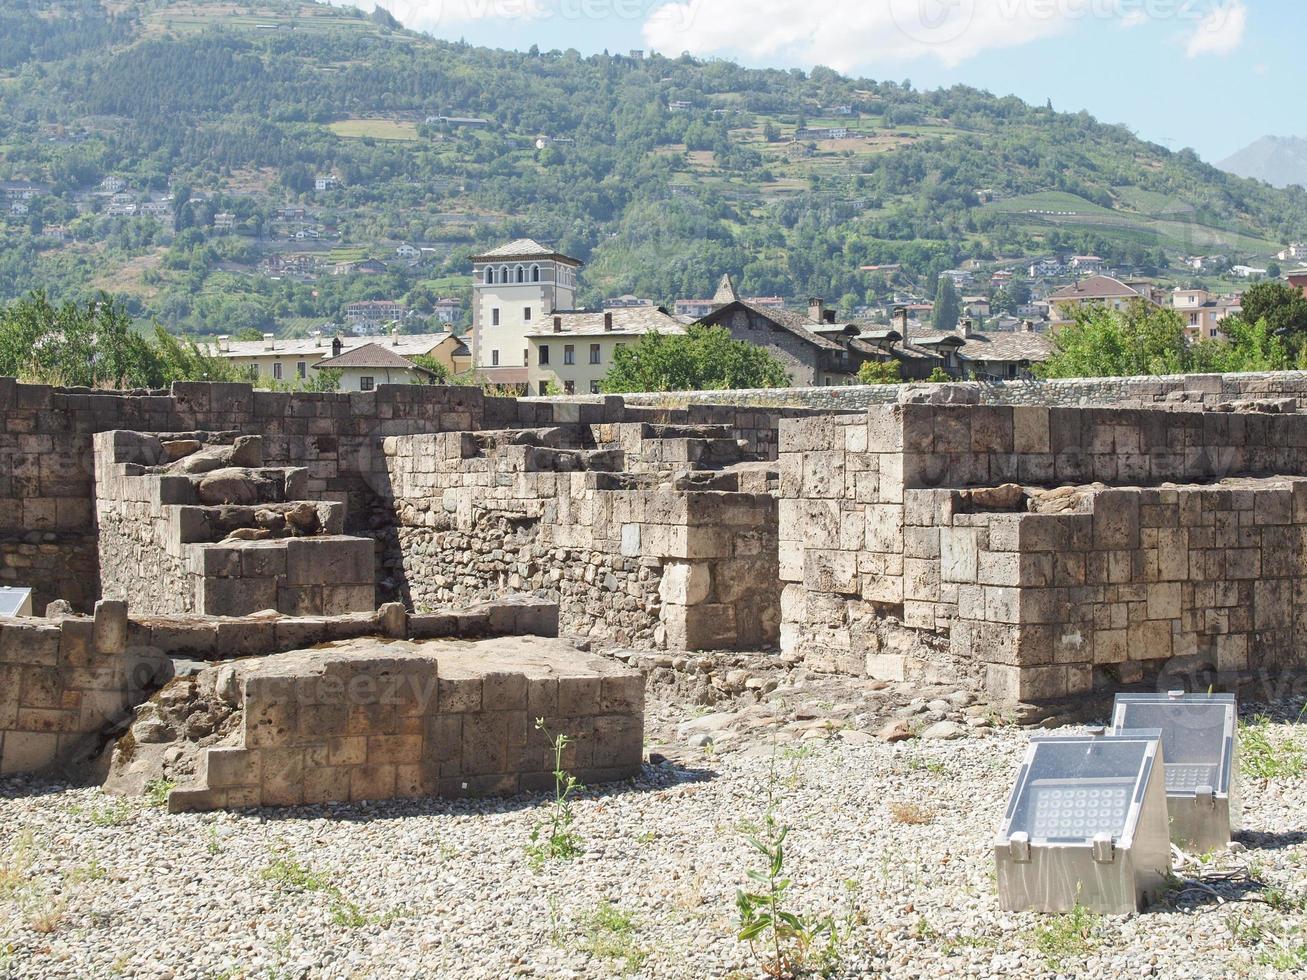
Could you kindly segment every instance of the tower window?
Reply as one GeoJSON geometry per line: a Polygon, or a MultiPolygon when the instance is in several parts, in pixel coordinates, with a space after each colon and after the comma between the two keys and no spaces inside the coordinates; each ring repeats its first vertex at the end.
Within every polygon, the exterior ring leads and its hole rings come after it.
{"type": "Polygon", "coordinates": [[[531,282],[540,282],[540,269],[538,265],[533,265],[531,272],[531,282]]]}
{"type": "Polygon", "coordinates": [[[499,352],[497,349],[491,351],[491,360],[492,366],[498,366],[500,362],[499,356],[499,352]]]}
{"type": "Polygon", "coordinates": [[[492,308],[491,315],[492,313],[492,325],[497,327],[500,323],[500,312],[499,308],[492,308]]]}
{"type": "Polygon", "coordinates": [[[523,313],[523,317],[524,321],[530,321],[532,317],[531,316],[531,307],[525,307],[523,313]]]}

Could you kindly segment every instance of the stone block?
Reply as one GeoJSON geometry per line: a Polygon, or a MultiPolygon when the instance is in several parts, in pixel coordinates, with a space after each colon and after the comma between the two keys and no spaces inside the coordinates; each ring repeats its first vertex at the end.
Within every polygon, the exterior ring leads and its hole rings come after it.
{"type": "Polygon", "coordinates": [[[373,580],[373,555],[374,545],[371,539],[336,536],[291,538],[286,542],[287,556],[287,584],[294,586],[322,584],[343,585],[371,584],[373,580]]]}
{"type": "Polygon", "coordinates": [[[102,656],[111,656],[121,654],[126,650],[128,635],[128,604],[121,600],[100,600],[95,603],[92,632],[93,642],[96,653],[102,656]]]}
{"type": "Polygon", "coordinates": [[[673,561],[664,564],[662,577],[659,584],[659,595],[663,602],[686,606],[693,605],[706,601],[712,592],[712,581],[711,564],[704,562],[673,561]]]}

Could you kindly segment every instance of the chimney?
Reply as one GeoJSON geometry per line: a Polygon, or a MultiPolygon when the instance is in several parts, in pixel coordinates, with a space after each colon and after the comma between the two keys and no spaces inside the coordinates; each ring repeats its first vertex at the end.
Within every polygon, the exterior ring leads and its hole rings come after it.
{"type": "Polygon", "coordinates": [[[823,310],[824,322],[828,324],[834,324],[836,320],[836,310],[823,310]]]}
{"type": "Polygon", "coordinates": [[[271,351],[275,349],[275,335],[272,333],[263,333],[264,349],[266,351],[271,351]]]}
{"type": "Polygon", "coordinates": [[[561,316],[555,315],[553,318],[553,333],[561,333],[562,327],[562,320],[561,316]]]}
{"type": "Polygon", "coordinates": [[[604,331],[611,331],[613,328],[613,318],[611,312],[604,312],[603,317],[604,331]]]}
{"type": "Polygon", "coordinates": [[[225,353],[230,352],[230,335],[219,335],[217,338],[217,348],[219,352],[225,353]]]}
{"type": "Polygon", "coordinates": [[[316,330],[311,333],[313,340],[313,346],[319,349],[322,345],[322,330],[316,330]]]}
{"type": "Polygon", "coordinates": [[[343,343],[339,337],[333,337],[331,348],[332,350],[332,357],[337,357],[342,353],[343,347],[343,343]]]}
{"type": "Polygon", "coordinates": [[[809,307],[809,316],[810,320],[819,323],[825,322],[824,317],[824,299],[817,297],[812,297],[808,299],[809,307]]]}
{"type": "Polygon", "coordinates": [[[893,319],[898,323],[898,331],[901,335],[903,343],[907,344],[909,335],[909,316],[906,306],[899,306],[894,308],[893,319]]]}
{"type": "Polygon", "coordinates": [[[972,334],[973,321],[969,318],[962,318],[958,323],[956,334],[964,339],[970,338],[972,334]]]}

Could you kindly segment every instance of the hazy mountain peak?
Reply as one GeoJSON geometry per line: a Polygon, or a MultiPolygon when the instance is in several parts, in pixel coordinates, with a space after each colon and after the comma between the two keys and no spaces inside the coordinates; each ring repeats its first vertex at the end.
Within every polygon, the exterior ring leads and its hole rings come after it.
{"type": "Polygon", "coordinates": [[[1295,184],[1307,187],[1307,139],[1294,136],[1282,137],[1273,135],[1263,137],[1217,164],[1219,168],[1236,175],[1261,180],[1280,188],[1295,184]]]}

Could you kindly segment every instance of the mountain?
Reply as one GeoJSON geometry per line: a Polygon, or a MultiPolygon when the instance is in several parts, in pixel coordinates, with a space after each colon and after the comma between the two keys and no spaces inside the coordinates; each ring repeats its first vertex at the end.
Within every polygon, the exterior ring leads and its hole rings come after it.
{"type": "Polygon", "coordinates": [[[502,240],[531,236],[585,260],[582,302],[629,292],[660,301],[710,295],[722,272],[732,272],[745,295],[824,296],[844,309],[886,300],[894,289],[930,295],[936,275],[966,262],[1013,267],[1056,250],[1095,254],[1137,273],[1188,279],[1179,257],[1205,253],[1256,261],[1307,235],[1307,193],[1238,178],[1204,163],[1191,151],[1171,152],[1122,128],[962,86],[932,92],[833,72],[745,69],[728,61],[550,51],[510,52],[442,41],[404,29],[387,16],[297,0],[5,0],[0,16],[0,182],[37,184],[38,195],[0,210],[0,300],[36,288],[73,299],[105,290],[122,296],[138,316],[194,333],[309,329],[356,299],[400,299],[426,313],[441,296],[468,296],[468,255],[502,240]],[[406,242],[422,252],[402,260],[395,249],[406,242]],[[867,274],[863,265],[898,266],[897,272],[867,274]]]}
{"type": "Polygon", "coordinates": [[[1280,189],[1292,185],[1307,186],[1307,138],[1267,136],[1258,140],[1219,163],[1218,168],[1238,176],[1260,180],[1280,189]]]}

